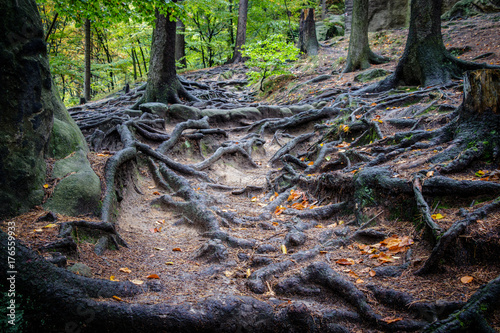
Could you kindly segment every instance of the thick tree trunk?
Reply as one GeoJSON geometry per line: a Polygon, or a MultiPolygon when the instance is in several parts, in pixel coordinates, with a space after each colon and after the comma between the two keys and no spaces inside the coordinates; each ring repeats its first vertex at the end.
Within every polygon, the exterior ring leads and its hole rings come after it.
{"type": "Polygon", "coordinates": [[[85,51],[85,56],[84,54],[85,59],[84,80],[84,97],[87,102],[91,100],[91,23],[89,19],[86,19],[84,25],[84,29],[85,41],[84,45],[85,51]]]}
{"type": "Polygon", "coordinates": [[[298,46],[300,51],[308,55],[318,55],[319,44],[316,36],[316,32],[314,16],[314,8],[308,8],[302,10],[300,18],[300,25],[298,46]]]}
{"type": "Polygon", "coordinates": [[[235,63],[242,62],[243,60],[241,52],[241,47],[245,44],[246,40],[247,12],[248,14],[248,0],[240,0],[239,3],[238,24],[237,28],[236,43],[232,62],[235,63]]]}
{"type": "Polygon", "coordinates": [[[21,0],[17,1],[3,1],[0,13],[0,88],[0,217],[17,214],[41,203],[44,195],[42,186],[44,181],[46,168],[44,156],[53,124],[52,83],[41,21],[34,1],[21,0]]]}
{"type": "Polygon", "coordinates": [[[429,86],[443,84],[449,82],[453,78],[460,78],[464,71],[485,68],[498,68],[498,66],[492,66],[485,64],[479,64],[462,61],[451,56],[444,46],[441,31],[441,21],[440,17],[443,0],[412,0],[411,5],[411,12],[409,32],[404,53],[399,62],[394,73],[376,86],[371,88],[372,91],[381,91],[390,89],[396,86],[405,85],[415,85],[429,86]]]}
{"type": "Polygon", "coordinates": [[[370,49],[368,38],[368,20],[369,0],[354,0],[352,15],[352,23],[350,37],[349,49],[346,66],[343,72],[351,72],[357,70],[362,70],[370,67],[370,64],[378,64],[386,62],[390,59],[374,54],[370,49]]]}
{"type": "Polygon", "coordinates": [[[149,102],[174,103],[181,103],[180,97],[190,100],[196,100],[196,98],[190,95],[181,84],[177,76],[175,62],[176,20],[172,21],[168,18],[156,11],[156,18],[152,41],[150,61],[145,99],[149,102]]]}
{"type": "Polygon", "coordinates": [[[182,20],[178,19],[176,25],[177,28],[175,52],[175,60],[184,68],[187,66],[185,50],[185,36],[184,34],[185,30],[185,26],[182,20]]]}

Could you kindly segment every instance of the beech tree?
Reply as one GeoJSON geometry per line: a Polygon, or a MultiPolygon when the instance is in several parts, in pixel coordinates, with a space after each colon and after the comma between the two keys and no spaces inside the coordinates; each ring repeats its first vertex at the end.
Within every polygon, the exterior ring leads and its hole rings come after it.
{"type": "Polygon", "coordinates": [[[411,5],[411,11],[409,31],[404,52],[393,74],[369,89],[373,91],[384,91],[400,85],[419,85],[428,86],[444,84],[448,82],[453,78],[460,78],[464,71],[488,68],[498,68],[498,66],[494,66],[463,61],[452,56],[445,48],[441,32],[441,11],[443,0],[412,0],[411,5]]]}
{"type": "Polygon", "coordinates": [[[168,14],[168,17],[157,9],[155,11],[155,26],[152,39],[150,62],[145,98],[146,102],[180,103],[180,98],[184,98],[191,101],[198,99],[188,93],[179,80],[177,76],[175,61],[176,29],[176,19],[172,14],[168,14]]]}
{"type": "Polygon", "coordinates": [[[371,51],[368,40],[368,28],[369,0],[354,0],[352,15],[352,21],[348,55],[346,65],[344,72],[351,72],[357,70],[362,70],[370,67],[370,64],[380,64],[389,61],[389,59],[385,57],[377,55],[371,51]]]}
{"type": "Polygon", "coordinates": [[[240,0],[239,3],[238,21],[236,38],[236,42],[232,62],[235,63],[241,62],[243,60],[241,52],[241,47],[245,44],[246,38],[247,19],[248,9],[248,0],[240,0]]]}

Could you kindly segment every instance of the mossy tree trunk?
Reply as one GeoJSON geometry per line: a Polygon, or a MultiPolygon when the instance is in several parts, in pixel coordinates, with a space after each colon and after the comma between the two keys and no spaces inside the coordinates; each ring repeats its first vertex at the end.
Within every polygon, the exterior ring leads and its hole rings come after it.
{"type": "Polygon", "coordinates": [[[353,4],[352,19],[352,23],[350,37],[349,48],[346,66],[344,70],[345,73],[357,70],[362,70],[370,67],[370,64],[380,64],[388,61],[390,59],[374,54],[370,48],[368,38],[368,28],[369,0],[355,0],[353,4]]]}
{"type": "Polygon", "coordinates": [[[300,25],[298,46],[300,51],[310,56],[318,54],[319,44],[317,39],[316,32],[314,16],[314,8],[308,8],[301,11],[300,20],[300,25]]]}
{"type": "Polygon", "coordinates": [[[153,33],[151,51],[146,93],[145,98],[147,102],[176,103],[180,103],[182,98],[189,100],[195,100],[197,99],[187,92],[180,82],[177,76],[175,62],[176,28],[176,20],[171,20],[156,10],[155,28],[153,33]]]}
{"type": "Polygon", "coordinates": [[[455,58],[449,54],[444,45],[441,32],[441,11],[443,0],[412,0],[409,32],[404,52],[393,74],[371,89],[375,91],[382,91],[390,89],[394,87],[403,85],[422,86],[430,86],[444,84],[448,82],[453,78],[460,78],[464,71],[485,68],[496,68],[493,66],[463,61],[455,58]]]}

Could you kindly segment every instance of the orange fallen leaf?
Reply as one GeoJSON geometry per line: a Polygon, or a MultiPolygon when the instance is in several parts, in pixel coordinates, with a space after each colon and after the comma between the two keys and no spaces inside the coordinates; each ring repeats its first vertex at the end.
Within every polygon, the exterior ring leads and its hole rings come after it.
{"type": "Polygon", "coordinates": [[[473,277],[469,276],[464,276],[460,279],[463,284],[467,284],[473,281],[473,277]]]}
{"type": "Polygon", "coordinates": [[[280,206],[277,207],[275,211],[275,213],[278,217],[283,211],[285,211],[286,208],[280,205],[280,206]]]}
{"type": "Polygon", "coordinates": [[[172,251],[178,252],[182,252],[182,249],[180,248],[173,248],[172,251]]]}
{"type": "Polygon", "coordinates": [[[112,298],[120,302],[124,302],[123,301],[120,297],[116,296],[112,296],[112,298]]]}
{"type": "Polygon", "coordinates": [[[311,161],[306,165],[311,166],[315,163],[312,161],[311,161]]]}
{"type": "Polygon", "coordinates": [[[343,258],[336,261],[336,263],[340,265],[352,265],[354,264],[354,260],[350,259],[345,259],[343,258]]]}
{"type": "Polygon", "coordinates": [[[377,274],[376,273],[375,271],[370,269],[369,274],[372,278],[373,277],[377,274]]]}
{"type": "Polygon", "coordinates": [[[378,104],[374,102],[371,104],[369,105],[371,106],[376,106],[378,104]]]}
{"type": "Polygon", "coordinates": [[[356,284],[364,283],[364,280],[363,280],[359,278],[356,280],[356,284]]]}
{"type": "Polygon", "coordinates": [[[154,195],[159,195],[161,194],[157,191],[153,192],[154,195]]]}
{"type": "Polygon", "coordinates": [[[159,276],[156,274],[152,274],[146,277],[149,279],[159,279],[159,276]]]}
{"type": "Polygon", "coordinates": [[[257,197],[255,196],[254,195],[251,199],[251,202],[256,202],[257,201],[257,197]]]}
{"type": "Polygon", "coordinates": [[[387,318],[383,318],[382,320],[387,323],[389,324],[395,322],[403,320],[403,318],[395,318],[385,317],[387,318]]]}

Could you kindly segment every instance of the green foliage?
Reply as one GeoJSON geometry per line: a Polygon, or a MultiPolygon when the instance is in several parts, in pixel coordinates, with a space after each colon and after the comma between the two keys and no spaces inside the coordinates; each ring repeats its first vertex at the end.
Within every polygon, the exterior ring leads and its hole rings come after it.
{"type": "Polygon", "coordinates": [[[246,63],[248,67],[252,68],[253,70],[246,73],[249,75],[251,83],[256,83],[260,81],[260,88],[262,91],[262,85],[265,78],[274,75],[286,74],[285,68],[289,67],[289,62],[297,60],[300,52],[292,43],[287,42],[283,35],[271,35],[268,39],[252,43],[245,45],[242,51],[242,55],[250,58],[246,63]]]}

